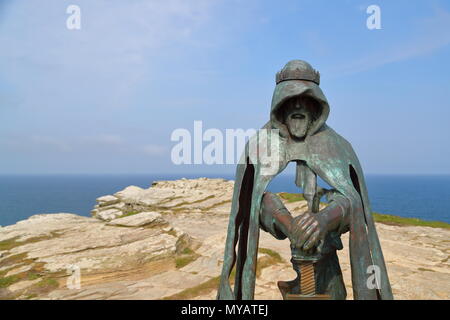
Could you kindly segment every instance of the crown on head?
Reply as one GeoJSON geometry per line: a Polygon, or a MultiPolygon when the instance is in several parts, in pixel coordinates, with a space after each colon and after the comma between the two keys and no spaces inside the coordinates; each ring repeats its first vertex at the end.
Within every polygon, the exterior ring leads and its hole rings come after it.
{"type": "Polygon", "coordinates": [[[311,81],[319,85],[320,83],[320,73],[314,69],[306,62],[299,60],[293,60],[286,65],[283,69],[276,74],[276,85],[283,81],[290,80],[302,80],[311,81]]]}

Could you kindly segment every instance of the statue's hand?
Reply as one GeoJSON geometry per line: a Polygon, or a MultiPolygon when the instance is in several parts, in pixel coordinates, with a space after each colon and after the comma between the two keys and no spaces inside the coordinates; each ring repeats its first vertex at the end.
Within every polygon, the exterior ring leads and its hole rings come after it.
{"type": "Polygon", "coordinates": [[[290,237],[291,243],[294,247],[299,248],[306,251],[313,249],[321,243],[319,243],[322,239],[322,244],[328,230],[326,220],[321,214],[316,214],[309,212],[303,214],[294,218],[293,221],[290,232],[290,237]]]}

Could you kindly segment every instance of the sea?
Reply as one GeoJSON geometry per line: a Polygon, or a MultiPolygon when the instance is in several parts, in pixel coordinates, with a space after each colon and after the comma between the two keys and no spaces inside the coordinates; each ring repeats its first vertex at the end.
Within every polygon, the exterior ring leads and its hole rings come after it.
{"type": "MultiPolygon", "coordinates": [[[[0,226],[10,225],[36,214],[49,213],[73,213],[85,216],[90,216],[90,211],[94,208],[96,198],[119,191],[130,185],[146,188],[150,187],[154,181],[204,177],[234,180],[234,175],[222,175],[162,174],[160,175],[0,175],[0,226]]],[[[450,175],[365,175],[372,210],[376,212],[433,221],[441,221],[450,223],[450,175]]],[[[267,189],[273,192],[288,192],[297,193],[302,191],[294,185],[294,175],[280,175],[273,180],[267,189]]],[[[319,183],[325,186],[323,182],[319,183]]]]}

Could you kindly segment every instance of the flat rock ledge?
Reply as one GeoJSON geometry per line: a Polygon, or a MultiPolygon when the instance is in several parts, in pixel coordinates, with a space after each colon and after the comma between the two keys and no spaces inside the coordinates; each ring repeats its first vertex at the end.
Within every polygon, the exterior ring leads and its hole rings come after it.
{"type": "MultiPolygon", "coordinates": [[[[215,299],[217,285],[223,261],[223,254],[234,181],[202,178],[168,181],[157,181],[148,189],[131,186],[112,195],[106,195],[99,198],[90,218],[68,213],[38,214],[10,226],[0,227],[0,299],[215,299]]],[[[376,223],[386,262],[395,299],[450,299],[450,230],[438,228],[388,225],[376,223]]],[[[278,241],[265,232],[261,232],[255,299],[282,299],[276,285],[278,280],[291,280],[295,275],[289,262],[290,256],[288,240],[278,241]]],[[[351,278],[348,250],[348,233],[342,237],[345,249],[338,252],[348,294],[348,299],[352,299],[351,278]]],[[[285,204],[295,215],[304,212],[307,207],[305,200],[285,204]]]]}
{"type": "Polygon", "coordinates": [[[214,179],[201,178],[197,179],[184,179],[172,181],[160,181],[154,182],[150,188],[145,189],[135,186],[130,186],[112,195],[103,196],[97,199],[97,203],[91,212],[92,216],[102,220],[109,221],[123,216],[145,211],[154,211],[163,213],[184,212],[210,212],[228,214],[228,207],[231,201],[232,190],[234,183],[223,179],[214,179]]]}

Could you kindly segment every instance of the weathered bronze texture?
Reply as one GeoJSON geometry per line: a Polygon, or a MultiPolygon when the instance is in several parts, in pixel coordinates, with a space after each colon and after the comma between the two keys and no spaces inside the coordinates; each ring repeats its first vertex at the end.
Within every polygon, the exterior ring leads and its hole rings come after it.
{"type": "Polygon", "coordinates": [[[339,235],[350,231],[349,244],[354,299],[393,299],[392,293],[382,252],[372,215],[363,173],[359,161],[350,143],[325,124],[330,110],[327,100],[319,86],[321,76],[306,61],[292,60],[276,75],[276,86],[273,96],[269,122],[262,129],[275,131],[280,143],[274,153],[280,156],[270,164],[276,164],[274,171],[267,172],[265,163],[259,160],[268,147],[253,137],[249,140],[237,168],[222,271],[217,298],[222,299],[254,299],[259,235],[260,228],[277,238],[290,240],[293,266],[299,276],[295,280],[286,282],[280,281],[279,287],[284,298],[346,299],[346,292],[336,251],[344,248],[339,235]],[[285,169],[289,162],[296,162],[296,185],[301,188],[308,205],[308,212],[296,217],[292,216],[277,196],[265,191],[272,179],[285,169]],[[374,270],[378,270],[376,286],[370,285],[368,270],[374,270]],[[236,267],[234,290],[230,284],[230,277],[233,267],[236,267]],[[330,185],[326,189],[318,186],[317,176],[330,185]],[[329,204],[319,211],[319,204],[323,195],[329,204]],[[314,281],[311,281],[311,268],[314,268],[314,281]],[[252,148],[252,144],[256,144],[258,148],[252,148]]]}

